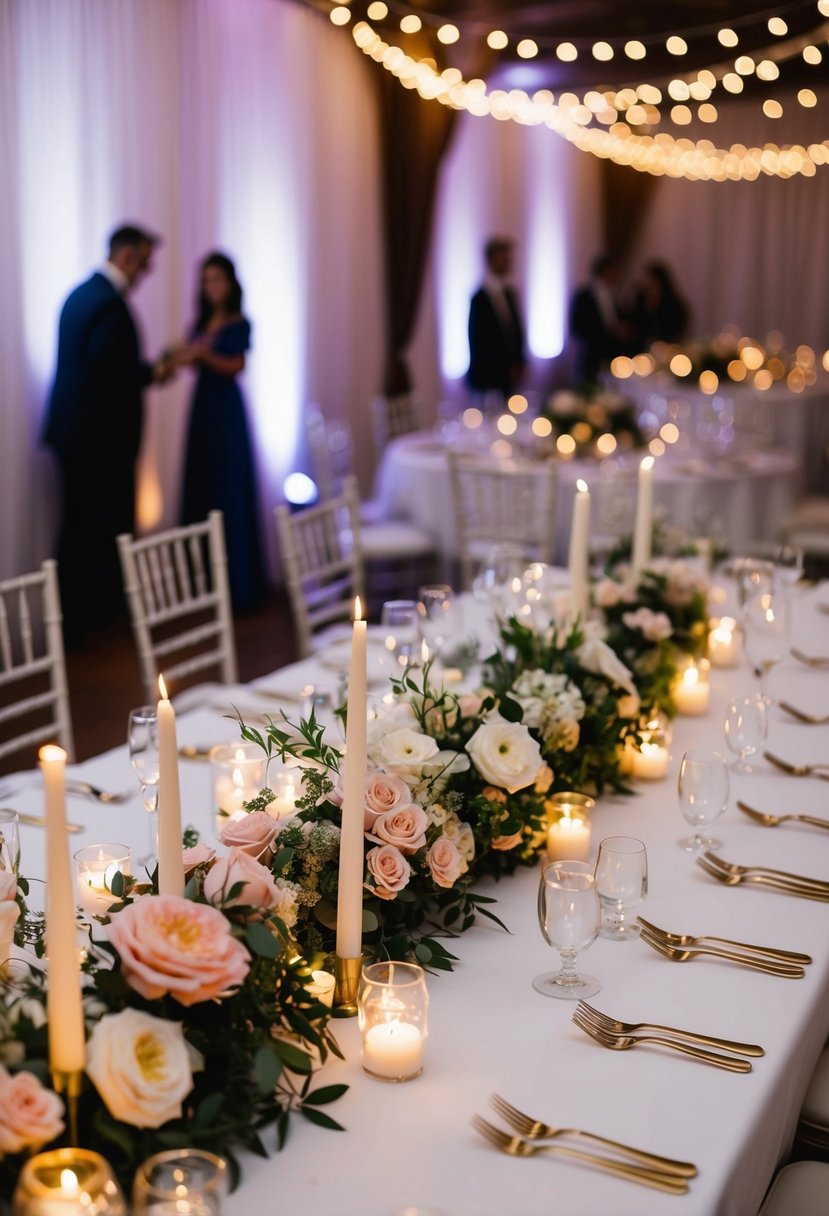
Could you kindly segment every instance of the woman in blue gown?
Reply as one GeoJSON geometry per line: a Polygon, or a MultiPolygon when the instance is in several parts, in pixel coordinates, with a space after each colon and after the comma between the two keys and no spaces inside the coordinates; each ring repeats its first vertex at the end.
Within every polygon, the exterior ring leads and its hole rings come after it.
{"type": "Polygon", "coordinates": [[[245,352],[249,349],[251,326],[242,313],[242,290],[231,259],[214,251],[201,262],[197,318],[188,343],[178,354],[178,362],[199,370],[189,417],[181,517],[184,524],[202,521],[213,508],[224,512],[230,586],[234,608],[241,612],[254,608],[263,596],[265,583],[261,553],[253,456],[243,400],[236,378],[245,367],[245,352]]]}

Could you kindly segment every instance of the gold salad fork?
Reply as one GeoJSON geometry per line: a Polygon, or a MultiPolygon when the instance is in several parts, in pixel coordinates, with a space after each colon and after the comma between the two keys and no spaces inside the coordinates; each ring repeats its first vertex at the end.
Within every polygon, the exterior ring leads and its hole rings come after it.
{"type": "Polygon", "coordinates": [[[788,962],[810,965],[813,960],[808,954],[769,947],[765,947],[710,935],[678,934],[658,927],[639,916],[637,920],[640,925],[646,928],[653,934],[664,939],[670,944],[678,946],[694,946],[708,941],[735,947],[743,951],[753,952],[757,954],[788,962]]]}
{"type": "Polygon", "coordinates": [[[641,940],[661,955],[671,961],[680,962],[691,961],[699,957],[714,957],[782,978],[802,978],[806,975],[802,966],[762,958],[713,946],[701,946],[685,947],[672,945],[642,927],[640,934],[641,940]]]}
{"type": "Polygon", "coordinates": [[[686,1179],[669,1175],[660,1171],[648,1170],[623,1162],[561,1145],[532,1143],[518,1136],[508,1134],[477,1115],[472,1119],[472,1126],[495,1147],[506,1154],[517,1157],[529,1157],[539,1155],[550,1155],[570,1158],[607,1173],[673,1194],[685,1194],[689,1191],[686,1179]]]}
{"type": "Polygon", "coordinates": [[[611,1034],[631,1035],[643,1030],[663,1032],[673,1036],[709,1046],[718,1047],[736,1054],[754,1057],[761,1057],[765,1054],[762,1046],[707,1035],[659,1024],[647,1022],[632,1023],[615,1019],[591,1006],[585,1000],[579,1000],[576,1011],[602,1029],[611,1034]]]}
{"type": "Polygon", "coordinates": [[[490,1104],[515,1131],[529,1141],[544,1140],[567,1136],[580,1137],[605,1146],[619,1153],[625,1154],[651,1168],[679,1177],[694,1177],[698,1172],[697,1167],[691,1163],[647,1152],[590,1132],[573,1128],[557,1128],[535,1119],[514,1107],[498,1094],[494,1093],[490,1097],[490,1104]]]}
{"type": "Polygon", "coordinates": [[[667,1047],[692,1057],[702,1062],[734,1072],[745,1073],[752,1071],[752,1063],[748,1060],[720,1054],[695,1047],[689,1043],[661,1035],[645,1034],[628,1035],[612,1034],[600,1028],[594,1023],[583,1017],[577,1010],[572,1019],[575,1024],[598,1043],[611,1050],[627,1050],[642,1044],[650,1044],[667,1047]]]}
{"type": "Polygon", "coordinates": [[[779,707],[800,721],[809,724],[819,724],[821,725],[829,723],[829,715],[813,715],[794,706],[788,702],[782,699],[778,701],[779,707]]]}
{"type": "Polygon", "coordinates": [[[814,776],[824,780],[829,780],[829,771],[821,771],[829,769],[829,764],[822,763],[796,764],[778,757],[768,751],[764,751],[764,757],[774,766],[790,775],[799,776],[814,776]]]}
{"type": "Polygon", "coordinates": [[[775,827],[787,822],[801,822],[811,826],[829,830],[829,821],[808,815],[790,813],[778,815],[760,811],[739,800],[736,806],[745,814],[757,822],[770,827],[775,827]]]}
{"type": "Polygon", "coordinates": [[[796,647],[790,647],[790,653],[799,661],[811,667],[818,668],[829,668],[829,656],[814,656],[805,654],[803,651],[796,647]]]}
{"type": "Polygon", "coordinates": [[[715,864],[703,857],[697,857],[696,864],[712,877],[725,885],[734,886],[746,883],[759,885],[792,895],[829,903],[829,895],[815,888],[792,882],[765,874],[752,873],[748,874],[734,873],[715,864]]]}
{"type": "Polygon", "coordinates": [[[744,865],[728,862],[710,850],[702,853],[706,860],[725,871],[730,873],[748,877],[755,875],[765,875],[798,885],[811,887],[829,896],[829,881],[809,877],[794,873],[757,865],[744,865]]]}

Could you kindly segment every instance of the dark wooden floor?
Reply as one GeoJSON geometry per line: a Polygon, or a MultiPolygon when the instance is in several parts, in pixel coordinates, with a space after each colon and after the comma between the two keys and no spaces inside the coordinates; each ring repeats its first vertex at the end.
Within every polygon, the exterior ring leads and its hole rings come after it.
{"type": "MultiPolygon", "coordinates": [[[[67,655],[67,673],[77,758],[81,760],[121,744],[125,739],[129,709],[144,703],[136,650],[130,626],[125,622],[92,639],[83,646],[67,655]]],[[[286,597],[279,591],[274,591],[260,612],[235,618],[235,628],[240,680],[247,681],[294,660],[297,656],[293,623],[286,597]]]]}

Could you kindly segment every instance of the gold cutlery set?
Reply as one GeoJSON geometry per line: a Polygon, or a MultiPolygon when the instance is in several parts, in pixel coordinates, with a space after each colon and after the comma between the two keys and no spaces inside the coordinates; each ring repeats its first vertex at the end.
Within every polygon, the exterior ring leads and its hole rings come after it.
{"type": "Polygon", "coordinates": [[[696,936],[688,934],[678,934],[659,928],[641,917],[636,918],[641,931],[641,939],[659,953],[673,961],[686,961],[705,955],[721,958],[769,974],[787,978],[804,978],[804,966],[812,962],[811,957],[805,954],[769,947],[763,947],[708,935],[696,936]]]}
{"type": "Polygon", "coordinates": [[[476,1114],[471,1125],[495,1148],[509,1156],[530,1157],[538,1155],[551,1155],[573,1160],[618,1177],[672,1194],[682,1195],[688,1193],[688,1180],[698,1175],[697,1167],[691,1163],[651,1153],[581,1129],[553,1127],[520,1111],[498,1095],[493,1093],[489,1102],[511,1130],[504,1131],[476,1114]],[[548,1142],[561,1139],[588,1140],[606,1152],[588,1152],[570,1145],[548,1142]]]}
{"type": "Polygon", "coordinates": [[[829,903],[829,882],[784,871],[776,870],[761,866],[747,866],[728,862],[709,851],[697,858],[697,865],[718,881],[730,886],[746,884],[756,884],[789,894],[829,903]]]}
{"type": "Polygon", "coordinates": [[[776,827],[786,822],[800,822],[817,828],[829,830],[829,820],[802,814],[789,814],[777,815],[757,810],[738,800],[736,806],[745,814],[756,822],[768,827],[776,827]]]}
{"type": "Polygon", "coordinates": [[[796,764],[780,758],[765,750],[763,755],[773,766],[792,776],[814,776],[820,779],[829,780],[829,763],[796,764]]]}

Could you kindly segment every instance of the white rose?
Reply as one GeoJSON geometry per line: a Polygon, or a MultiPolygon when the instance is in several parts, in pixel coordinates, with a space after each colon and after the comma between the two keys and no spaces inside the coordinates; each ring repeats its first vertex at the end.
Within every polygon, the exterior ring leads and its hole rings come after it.
{"type": "Polygon", "coordinates": [[[481,725],[465,746],[476,767],[484,779],[513,793],[533,783],[542,762],[539,745],[523,724],[492,720],[481,725]]]}
{"type": "Polygon", "coordinates": [[[583,667],[593,673],[602,675],[612,683],[634,696],[637,692],[631,673],[614,652],[605,642],[597,639],[584,642],[576,652],[576,656],[583,667]]]}
{"type": "Polygon", "coordinates": [[[405,777],[419,775],[425,764],[436,756],[439,750],[437,742],[429,736],[406,726],[386,733],[377,745],[376,754],[382,767],[393,774],[405,777]]]}
{"type": "Polygon", "coordinates": [[[192,1069],[204,1067],[202,1057],[186,1043],[180,1023],[160,1019],[139,1010],[126,1009],[121,1012],[103,1017],[94,1027],[87,1046],[87,1072],[112,1116],[133,1126],[156,1128],[182,1115],[182,1103],[193,1087],[192,1069]]]}

